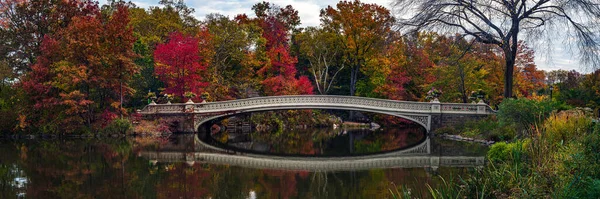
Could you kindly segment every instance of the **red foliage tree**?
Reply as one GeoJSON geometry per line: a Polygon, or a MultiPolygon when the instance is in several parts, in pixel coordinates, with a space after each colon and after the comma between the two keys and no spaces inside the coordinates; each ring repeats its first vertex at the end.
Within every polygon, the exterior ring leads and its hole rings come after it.
{"type": "MultiPolygon", "coordinates": [[[[263,37],[267,40],[266,45],[267,55],[270,60],[270,63],[268,63],[258,70],[258,74],[264,78],[262,82],[265,94],[270,95],[286,95],[309,94],[313,94],[313,88],[312,84],[306,76],[302,76],[296,79],[297,72],[296,68],[297,58],[290,55],[290,50],[288,42],[289,38],[288,30],[285,23],[274,16],[267,16],[260,19],[261,26],[263,30],[263,37]]],[[[291,9],[286,7],[287,10],[291,9]]]]}
{"type": "Polygon", "coordinates": [[[154,56],[156,63],[155,72],[158,76],[160,80],[164,82],[166,87],[165,92],[184,98],[184,94],[187,92],[191,92],[199,96],[203,90],[208,84],[202,81],[201,73],[206,69],[206,65],[202,60],[199,49],[199,40],[193,37],[184,35],[174,31],[169,37],[167,43],[159,44],[154,52],[154,56]]]}

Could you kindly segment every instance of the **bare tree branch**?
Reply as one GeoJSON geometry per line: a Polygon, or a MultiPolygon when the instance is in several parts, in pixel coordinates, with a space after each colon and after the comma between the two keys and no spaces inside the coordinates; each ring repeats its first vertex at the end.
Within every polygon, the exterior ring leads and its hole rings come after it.
{"type": "Polygon", "coordinates": [[[407,19],[401,20],[400,24],[405,29],[411,32],[425,29],[450,33],[462,33],[473,37],[478,42],[497,45],[505,55],[505,86],[504,97],[512,97],[512,79],[517,49],[517,43],[520,36],[526,35],[533,38],[534,33],[536,39],[553,36],[559,32],[566,32],[562,30],[553,31],[545,28],[566,28],[567,34],[576,36],[581,62],[594,68],[600,68],[600,10],[600,3],[596,0],[395,0],[394,4],[400,15],[412,15],[407,19]],[[559,24],[559,26],[549,25],[550,24],[559,24]]]}

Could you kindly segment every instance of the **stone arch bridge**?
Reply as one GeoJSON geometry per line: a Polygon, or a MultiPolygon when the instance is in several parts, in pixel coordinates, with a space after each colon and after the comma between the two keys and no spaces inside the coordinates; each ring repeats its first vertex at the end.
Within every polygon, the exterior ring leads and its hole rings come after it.
{"type": "Polygon", "coordinates": [[[197,132],[202,124],[214,119],[231,115],[242,113],[276,110],[303,109],[327,109],[357,111],[385,114],[408,119],[424,127],[428,133],[440,127],[461,123],[467,120],[482,118],[495,113],[487,104],[481,102],[476,104],[450,103],[441,103],[436,100],[432,102],[413,102],[349,96],[317,95],[298,95],[296,96],[278,96],[260,97],[217,102],[195,103],[190,101],[186,103],[160,104],[152,103],[137,112],[145,119],[153,119],[164,118],[175,122],[179,132],[197,132]]]}

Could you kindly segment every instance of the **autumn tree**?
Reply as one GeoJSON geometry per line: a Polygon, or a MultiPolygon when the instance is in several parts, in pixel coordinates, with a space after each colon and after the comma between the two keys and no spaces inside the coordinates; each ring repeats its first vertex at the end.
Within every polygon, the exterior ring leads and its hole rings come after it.
{"type": "Polygon", "coordinates": [[[155,72],[159,79],[165,83],[165,92],[185,99],[185,92],[192,92],[198,96],[202,93],[203,88],[207,86],[206,82],[202,82],[203,79],[201,73],[206,69],[206,65],[201,62],[202,58],[199,54],[199,40],[191,36],[186,36],[181,33],[175,32],[169,36],[168,42],[161,44],[159,44],[154,52],[154,56],[156,63],[155,72]]]}
{"type": "Polygon", "coordinates": [[[487,66],[494,63],[493,55],[491,60],[486,58],[495,52],[487,45],[468,40],[459,35],[449,37],[441,35],[437,35],[435,41],[436,45],[429,54],[437,54],[438,60],[433,74],[438,77],[435,83],[431,84],[437,88],[441,88],[444,92],[443,98],[446,101],[467,103],[471,100],[471,93],[481,90],[486,93],[490,93],[490,84],[487,80],[490,72],[487,66]]]}
{"type": "MultiPolygon", "coordinates": [[[[397,100],[407,100],[408,98],[405,86],[414,78],[420,78],[418,77],[411,77],[404,68],[407,63],[407,58],[404,52],[404,43],[400,38],[387,45],[382,54],[381,54],[369,64],[379,69],[379,78],[371,78],[375,85],[375,87],[372,92],[385,98],[397,100]]],[[[373,97],[379,97],[378,95],[373,97]]]]}
{"type": "Polygon", "coordinates": [[[267,41],[266,45],[267,55],[270,60],[270,62],[258,70],[258,74],[265,78],[262,82],[264,91],[267,95],[281,95],[304,94],[312,94],[313,87],[308,77],[304,76],[297,78],[296,75],[297,71],[295,65],[297,62],[297,58],[290,55],[287,37],[286,30],[282,23],[278,21],[274,18],[270,17],[264,22],[263,27],[264,32],[263,35],[267,41]]]}
{"type": "Polygon", "coordinates": [[[596,117],[600,117],[600,69],[585,75],[582,80],[580,86],[582,88],[585,98],[583,99],[586,106],[591,108],[594,109],[594,113],[596,117]]]}
{"type": "Polygon", "coordinates": [[[132,26],[136,36],[142,43],[148,45],[153,52],[155,45],[162,42],[173,32],[177,31],[185,34],[192,35],[196,34],[200,30],[198,29],[199,21],[193,17],[194,9],[187,7],[183,1],[162,0],[158,3],[163,6],[153,6],[147,9],[141,8],[134,8],[130,9],[131,15],[131,20],[130,25],[132,26]]]}
{"type": "Polygon", "coordinates": [[[37,59],[36,64],[32,65],[32,71],[26,75],[20,86],[24,89],[34,104],[32,111],[25,114],[33,119],[43,121],[41,125],[56,125],[44,130],[51,131],[57,131],[63,129],[70,131],[78,130],[84,124],[89,127],[100,119],[101,113],[108,114],[120,113],[124,111],[120,106],[121,96],[128,96],[133,92],[128,85],[132,75],[138,70],[132,59],[135,55],[132,50],[134,39],[131,28],[128,27],[128,11],[126,6],[120,6],[109,16],[103,16],[97,7],[90,15],[74,17],[69,25],[52,36],[46,35],[42,43],[42,53],[37,59]]]}
{"type": "Polygon", "coordinates": [[[517,96],[529,97],[536,91],[545,87],[545,76],[543,71],[538,70],[536,65],[534,62],[535,55],[534,50],[527,46],[525,42],[521,41],[518,44],[518,49],[516,61],[515,66],[515,78],[514,82],[517,92],[518,90],[517,96]]]}
{"type": "Polygon", "coordinates": [[[278,20],[284,26],[286,30],[295,31],[297,26],[300,24],[300,19],[298,13],[298,11],[294,9],[291,5],[287,5],[286,7],[282,8],[269,2],[263,1],[252,6],[252,10],[254,11],[257,18],[258,19],[263,21],[268,18],[274,18],[278,20]]]}
{"type": "Polygon", "coordinates": [[[90,0],[73,1],[59,0],[29,0],[25,1],[19,0],[6,0],[0,2],[0,53],[14,69],[16,73],[21,75],[30,70],[30,66],[36,62],[36,58],[41,55],[41,51],[40,47],[45,35],[55,33],[59,30],[68,26],[72,21],[73,17],[91,14],[97,7],[97,3],[90,0]]]}
{"type": "Polygon", "coordinates": [[[14,76],[13,68],[9,66],[8,61],[6,60],[0,60],[0,93],[2,90],[14,76]]]}
{"type": "Polygon", "coordinates": [[[257,73],[262,80],[261,83],[265,94],[271,95],[313,94],[313,87],[308,77],[304,76],[297,77],[297,71],[296,66],[297,62],[297,58],[290,53],[289,39],[289,31],[288,27],[292,27],[300,21],[296,22],[295,19],[299,19],[295,10],[290,6],[283,8],[264,2],[253,6],[253,7],[258,18],[251,20],[246,20],[250,23],[258,23],[262,29],[262,36],[266,41],[264,46],[267,60],[257,71],[257,73]],[[267,11],[263,11],[265,4],[267,4],[267,11]]]}
{"type": "Polygon", "coordinates": [[[567,103],[567,104],[579,107],[584,107],[597,108],[598,104],[597,103],[598,98],[597,93],[595,89],[597,83],[590,82],[590,81],[598,78],[594,76],[598,74],[593,73],[585,75],[573,70],[567,72],[566,77],[563,81],[554,85],[554,98],[567,103]]]}
{"type": "Polygon", "coordinates": [[[130,25],[133,28],[134,34],[137,40],[134,47],[134,51],[140,56],[134,61],[141,67],[141,72],[135,75],[136,80],[132,86],[137,90],[129,105],[138,107],[146,104],[146,99],[148,92],[155,92],[164,87],[164,85],[157,77],[154,73],[155,69],[153,53],[157,45],[165,41],[168,37],[170,33],[178,31],[190,35],[194,35],[199,31],[198,22],[193,15],[193,9],[186,6],[183,2],[167,1],[160,1],[161,6],[152,6],[146,9],[135,7],[129,9],[131,18],[130,25]]]}
{"type": "Polygon", "coordinates": [[[134,96],[129,105],[139,107],[147,104],[147,96],[148,92],[157,92],[166,86],[162,83],[155,74],[155,66],[153,53],[157,45],[165,42],[171,33],[176,32],[180,32],[186,35],[191,35],[196,36],[200,30],[200,21],[195,18],[194,13],[194,9],[187,6],[184,1],[176,0],[162,0],[157,3],[161,6],[151,6],[148,8],[135,7],[130,9],[130,14],[131,18],[130,25],[133,27],[134,33],[137,39],[134,50],[141,56],[134,61],[141,67],[141,72],[135,76],[136,80],[134,86],[137,91],[134,96]]]}
{"type": "Polygon", "coordinates": [[[209,37],[210,43],[208,47],[211,51],[208,68],[208,80],[210,84],[207,90],[215,100],[222,100],[240,98],[246,95],[245,91],[261,84],[254,80],[255,71],[259,64],[261,57],[265,52],[263,47],[266,41],[262,36],[262,31],[260,27],[253,23],[239,23],[225,16],[218,14],[208,14],[204,22],[209,34],[202,34],[209,37]]]}
{"type": "Polygon", "coordinates": [[[401,22],[404,26],[418,30],[426,29],[455,32],[464,34],[474,38],[479,42],[499,46],[504,56],[504,98],[513,97],[513,74],[517,56],[519,36],[530,35],[532,40],[536,40],[543,36],[554,36],[558,29],[567,31],[567,35],[572,35],[578,37],[578,44],[583,62],[597,66],[600,62],[600,47],[596,39],[599,35],[598,30],[600,22],[596,19],[600,17],[600,5],[593,0],[570,1],[566,0],[536,0],[484,1],[440,0],[396,0],[395,5],[401,15],[410,14],[410,18],[401,22]]]}
{"type": "Polygon", "coordinates": [[[568,71],[560,69],[559,70],[547,71],[545,74],[547,78],[547,84],[557,84],[566,81],[568,75],[568,71]]]}
{"type": "Polygon", "coordinates": [[[391,30],[395,20],[390,14],[389,10],[381,6],[374,4],[366,4],[356,0],[354,1],[342,1],[337,4],[336,8],[329,6],[321,11],[321,23],[324,29],[339,35],[338,43],[344,51],[345,61],[350,71],[350,95],[355,95],[357,82],[360,78],[361,68],[366,67],[368,62],[380,52],[392,32],[391,30]]]}
{"type": "Polygon", "coordinates": [[[406,83],[404,88],[407,100],[420,100],[425,98],[425,92],[429,89],[428,86],[435,82],[437,78],[433,75],[432,71],[435,64],[429,57],[426,48],[432,45],[432,39],[434,35],[423,33],[414,33],[416,34],[407,35],[402,39],[403,43],[403,54],[406,60],[405,62],[400,62],[401,70],[405,72],[407,76],[412,77],[410,81],[406,83]]]}

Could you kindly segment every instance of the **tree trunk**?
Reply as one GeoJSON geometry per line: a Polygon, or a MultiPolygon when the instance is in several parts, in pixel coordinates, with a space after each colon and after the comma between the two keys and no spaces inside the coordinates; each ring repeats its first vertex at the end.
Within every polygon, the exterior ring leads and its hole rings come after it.
{"type": "Polygon", "coordinates": [[[519,20],[517,17],[513,17],[512,22],[511,35],[505,39],[502,46],[505,56],[505,65],[504,92],[504,99],[513,97],[513,79],[515,62],[517,51],[518,46],[519,20]]]}
{"type": "Polygon", "coordinates": [[[123,111],[122,113],[123,107],[123,84],[122,79],[121,77],[120,86],[120,103],[119,107],[120,119],[123,119],[123,111]]]}
{"type": "Polygon", "coordinates": [[[465,81],[466,77],[465,77],[466,75],[463,67],[459,66],[461,65],[457,63],[458,65],[459,75],[460,79],[459,90],[461,92],[461,96],[463,103],[468,103],[468,97],[466,91],[466,85],[465,81]]]}
{"type": "Polygon", "coordinates": [[[355,94],[356,89],[357,75],[356,68],[357,70],[358,66],[353,66],[355,67],[351,68],[350,89],[350,96],[354,96],[355,94]]]}
{"type": "MultiPolygon", "coordinates": [[[[360,63],[351,68],[351,75],[350,92],[350,96],[354,96],[355,95],[357,79],[358,74],[359,70],[360,63]]],[[[350,111],[349,115],[349,119],[350,121],[354,121],[355,116],[355,112],[354,111],[350,111]]]]}
{"type": "Polygon", "coordinates": [[[513,78],[514,70],[515,60],[511,53],[510,49],[505,49],[505,64],[504,85],[504,99],[507,99],[513,97],[513,78]]]}

